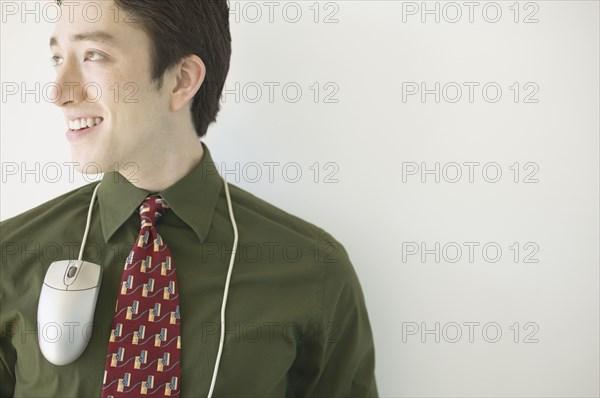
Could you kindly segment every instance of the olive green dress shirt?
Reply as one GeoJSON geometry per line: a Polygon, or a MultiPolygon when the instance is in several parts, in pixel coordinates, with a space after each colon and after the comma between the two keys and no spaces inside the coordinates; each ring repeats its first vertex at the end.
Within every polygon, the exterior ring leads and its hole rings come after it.
{"type": "MultiPolygon", "coordinates": [[[[97,193],[83,259],[101,265],[103,272],[92,328],[73,328],[72,333],[86,333],[91,338],[83,354],[69,365],[57,366],[47,361],[40,351],[36,328],[38,301],[46,272],[52,261],[78,258],[91,198],[98,181],[80,187],[0,223],[1,244],[0,303],[0,397],[100,397],[109,336],[125,261],[140,231],[139,206],[149,194],[157,194],[167,201],[171,209],[157,222],[157,229],[170,249],[179,285],[181,313],[181,397],[206,397],[211,383],[220,337],[220,313],[234,237],[222,179],[206,145],[202,142],[205,154],[192,171],[171,186],[157,193],[138,188],[116,171],[105,173],[97,193]]],[[[228,184],[239,235],[239,241],[227,299],[224,345],[213,397],[377,397],[378,393],[374,374],[375,362],[374,344],[364,297],[356,273],[343,246],[324,230],[276,207],[234,185],[228,184]]]]}

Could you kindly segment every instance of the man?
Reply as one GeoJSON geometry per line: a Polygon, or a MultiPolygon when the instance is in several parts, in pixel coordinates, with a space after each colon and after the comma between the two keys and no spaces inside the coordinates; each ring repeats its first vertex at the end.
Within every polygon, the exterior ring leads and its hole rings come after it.
{"type": "MultiPolygon", "coordinates": [[[[208,148],[200,139],[215,120],[230,58],[229,8],[225,0],[212,1],[118,0],[76,2],[59,20],[50,41],[56,76],[56,103],[64,113],[73,160],[83,168],[93,162],[105,173],[101,182],[87,184],[1,223],[2,253],[0,292],[2,334],[0,342],[0,393],[2,397],[207,396],[213,380],[215,397],[316,397],[377,396],[374,345],[365,302],[357,276],[343,246],[322,229],[269,204],[234,185],[228,185],[239,236],[238,251],[230,281],[222,357],[216,367],[221,329],[220,311],[234,239],[225,190],[208,148]],[[91,330],[77,329],[83,325],[59,325],[59,333],[87,333],[90,341],[82,355],[64,367],[51,364],[42,354],[39,339],[57,339],[37,323],[39,294],[51,262],[76,259],[93,194],[98,187],[83,259],[102,266],[103,272],[91,330]],[[121,328],[133,327],[130,320],[144,316],[144,327],[154,327],[168,315],[155,306],[144,309],[148,298],[164,291],[163,309],[172,298],[178,300],[164,329],[176,326],[177,349],[159,351],[168,341],[158,334],[148,338],[133,328],[121,334],[121,328]],[[155,293],[147,276],[140,285],[127,282],[145,276],[162,249],[168,247],[171,283],[155,293]],[[150,232],[155,248],[141,247],[150,232]],[[90,19],[89,8],[97,9],[100,18],[90,19]],[[135,292],[135,305],[122,305],[135,292]],[[141,343],[152,339],[152,347],[142,350],[141,343]]],[[[165,256],[157,260],[165,267],[165,256]]]]}

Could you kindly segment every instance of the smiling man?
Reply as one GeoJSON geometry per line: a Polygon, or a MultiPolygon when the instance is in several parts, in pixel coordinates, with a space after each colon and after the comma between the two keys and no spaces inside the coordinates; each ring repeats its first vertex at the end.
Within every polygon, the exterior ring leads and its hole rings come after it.
{"type": "MultiPolygon", "coordinates": [[[[224,186],[207,146],[200,140],[215,120],[231,54],[227,1],[118,0],[69,2],[49,42],[56,71],[56,104],[64,114],[73,159],[82,171],[92,162],[105,174],[101,181],[85,185],[0,223],[2,246],[0,290],[0,397],[40,397],[205,396],[210,392],[221,397],[374,397],[378,395],[374,372],[375,356],[372,332],[360,283],[344,247],[323,229],[286,212],[233,185],[224,186]],[[56,325],[53,336],[37,322],[40,292],[52,262],[76,259],[91,204],[92,214],[83,260],[102,266],[102,277],[92,325],[56,325]],[[48,361],[40,348],[72,333],[89,337],[85,352],[61,367],[48,361]],[[224,328],[219,317],[235,238],[228,205],[228,191],[239,234],[238,250],[229,287],[224,328]],[[225,338],[222,353],[219,347],[221,332],[225,338]]],[[[63,282],[80,272],[66,268],[59,278],[63,282]]]]}
{"type": "Polygon", "coordinates": [[[151,191],[159,191],[173,184],[189,172],[201,160],[203,149],[198,137],[205,134],[209,123],[215,120],[219,105],[218,99],[228,70],[231,49],[229,36],[219,25],[218,13],[226,13],[225,4],[217,5],[201,4],[190,6],[185,2],[163,7],[170,10],[173,23],[189,18],[188,10],[195,9],[199,16],[209,12],[217,12],[212,18],[204,17],[192,22],[198,35],[198,43],[194,43],[188,29],[178,38],[167,21],[156,21],[162,10],[154,4],[154,9],[148,9],[152,2],[128,6],[129,2],[123,2],[124,10],[109,1],[71,3],[74,22],[69,22],[69,13],[64,12],[50,41],[52,60],[57,72],[57,89],[53,96],[64,113],[73,160],[82,166],[94,161],[104,171],[111,170],[122,171],[120,167],[127,167],[130,174],[135,173],[135,186],[151,191]],[[210,52],[214,65],[209,71],[200,57],[187,51],[210,52]],[[97,9],[102,18],[90,20],[85,14],[92,14],[89,9],[97,9]],[[145,25],[137,25],[132,22],[143,18],[147,20],[145,25]]]}

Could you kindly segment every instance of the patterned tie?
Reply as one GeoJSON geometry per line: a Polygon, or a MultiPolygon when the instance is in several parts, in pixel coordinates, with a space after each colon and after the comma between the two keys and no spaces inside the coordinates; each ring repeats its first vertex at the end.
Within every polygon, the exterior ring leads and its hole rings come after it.
{"type": "Polygon", "coordinates": [[[102,397],[129,397],[148,396],[155,397],[176,396],[180,394],[181,383],[180,378],[180,310],[175,269],[169,249],[156,230],[155,224],[170,206],[161,198],[149,196],[140,207],[141,225],[140,234],[125,263],[120,293],[117,300],[112,330],[108,346],[102,391],[102,397]]]}

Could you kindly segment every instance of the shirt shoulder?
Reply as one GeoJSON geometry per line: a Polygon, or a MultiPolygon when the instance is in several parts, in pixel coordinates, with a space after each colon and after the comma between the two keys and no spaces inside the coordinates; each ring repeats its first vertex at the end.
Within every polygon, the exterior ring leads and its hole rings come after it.
{"type": "Polygon", "coordinates": [[[30,240],[37,235],[54,228],[68,225],[69,222],[75,219],[79,220],[83,213],[87,216],[87,211],[93,191],[99,181],[81,186],[49,200],[21,213],[0,222],[0,241],[3,243],[24,240],[30,240]]]}
{"type": "Polygon", "coordinates": [[[327,230],[309,221],[287,211],[257,196],[242,188],[228,183],[232,200],[234,204],[234,214],[238,224],[242,223],[251,234],[259,239],[272,239],[283,242],[292,242],[304,247],[313,247],[318,253],[314,257],[318,262],[331,264],[342,263],[352,268],[347,252],[342,243],[327,230]],[[238,213],[240,216],[238,221],[238,213]]]}

